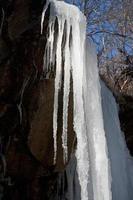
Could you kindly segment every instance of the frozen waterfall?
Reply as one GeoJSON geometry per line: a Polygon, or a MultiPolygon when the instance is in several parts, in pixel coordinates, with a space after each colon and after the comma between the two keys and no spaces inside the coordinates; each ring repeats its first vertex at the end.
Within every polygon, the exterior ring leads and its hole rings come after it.
{"type": "MultiPolygon", "coordinates": [[[[131,200],[131,186],[129,174],[126,170],[128,166],[128,155],[123,137],[122,137],[120,129],[116,104],[113,97],[106,87],[102,85],[102,100],[101,97],[101,88],[99,80],[96,55],[93,45],[86,40],[86,20],[83,14],[76,7],[61,1],[48,0],[42,14],[41,29],[41,33],[43,33],[43,24],[45,20],[45,15],[48,8],[49,10],[49,18],[47,39],[44,56],[44,65],[43,69],[46,76],[52,71],[55,71],[55,87],[54,102],[53,125],[54,149],[54,163],[56,163],[57,145],[57,131],[58,125],[57,121],[58,115],[58,97],[61,86],[63,83],[63,115],[62,144],[64,155],[64,162],[68,160],[67,137],[68,111],[70,86],[70,78],[72,75],[73,87],[73,107],[74,115],[73,124],[77,139],[77,147],[76,152],[78,177],[81,188],[81,200],[131,200]],[[64,80],[62,83],[62,73],[64,76],[64,80]],[[55,26],[57,30],[55,34],[55,26]]],[[[74,200],[70,195],[70,200],[74,200]]]]}
{"type": "Polygon", "coordinates": [[[103,108],[104,124],[106,134],[108,150],[109,154],[110,163],[112,179],[112,199],[115,200],[132,200],[133,196],[133,182],[132,184],[133,178],[133,161],[129,153],[125,142],[124,135],[121,131],[120,126],[120,124],[118,114],[118,108],[114,98],[112,94],[107,88],[103,82],[101,82],[102,105],[103,108]]]}

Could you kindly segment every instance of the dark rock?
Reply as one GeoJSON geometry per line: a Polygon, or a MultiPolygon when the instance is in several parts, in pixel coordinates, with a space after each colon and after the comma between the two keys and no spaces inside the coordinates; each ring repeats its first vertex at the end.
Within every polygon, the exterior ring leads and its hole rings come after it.
{"type": "MultiPolygon", "coordinates": [[[[60,172],[65,170],[67,163],[64,164],[63,160],[62,137],[61,139],[62,129],[62,114],[63,94],[62,90],[60,91],[59,104],[58,129],[57,142],[58,146],[57,151],[57,161],[56,165],[53,165],[54,150],[53,143],[53,113],[54,91],[54,77],[48,80],[42,79],[43,75],[42,72],[44,48],[46,41],[46,33],[48,22],[48,16],[44,24],[44,31],[42,36],[40,33],[40,24],[41,14],[45,1],[37,0],[6,0],[0,2],[0,6],[4,11],[5,16],[1,33],[0,48],[0,130],[0,153],[3,158],[0,174],[2,173],[2,180],[0,180],[0,188],[4,188],[4,200],[19,200],[24,200],[28,199],[33,200],[49,199],[51,194],[57,193],[57,178],[60,172]],[[5,167],[4,160],[6,163],[6,175],[2,171],[5,167]]],[[[76,142],[75,135],[73,129],[73,101],[72,92],[71,90],[70,98],[70,102],[68,118],[68,158],[70,159],[71,155],[75,148],[76,142]]]]}
{"type": "Polygon", "coordinates": [[[8,19],[8,31],[10,39],[14,39],[22,34],[26,29],[27,31],[27,29],[29,25],[29,20],[30,16],[29,9],[30,0],[26,0],[28,1],[15,1],[14,6],[13,12],[11,16],[8,19]]]}
{"type": "MultiPolygon", "coordinates": [[[[28,97],[29,95],[29,102],[28,106],[27,104],[30,127],[29,139],[28,144],[30,149],[32,153],[43,165],[43,166],[48,167],[53,166],[54,151],[53,144],[53,114],[54,92],[54,80],[43,80],[29,92],[30,93],[25,96],[28,97]]],[[[54,167],[56,171],[60,171],[64,169],[64,166],[62,150],[62,141],[61,137],[62,133],[62,108],[63,96],[61,92],[60,94],[59,111],[58,120],[58,124],[57,143],[58,147],[57,154],[57,162],[55,167],[54,165],[54,167]]],[[[71,155],[71,154],[74,150],[74,141],[75,137],[73,129],[73,122],[72,115],[73,117],[72,102],[72,93],[71,93],[69,110],[68,123],[68,142],[69,160],[71,155]]]]}
{"type": "Polygon", "coordinates": [[[2,38],[0,38],[0,64],[2,61],[3,60],[8,57],[9,53],[9,51],[8,47],[2,38]]]}

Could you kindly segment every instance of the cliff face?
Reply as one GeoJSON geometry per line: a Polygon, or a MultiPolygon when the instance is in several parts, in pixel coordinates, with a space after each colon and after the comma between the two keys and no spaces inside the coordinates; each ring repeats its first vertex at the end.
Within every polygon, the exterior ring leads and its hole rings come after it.
{"type": "Polygon", "coordinates": [[[133,156],[133,96],[122,96],[122,98],[120,98],[119,97],[118,102],[120,106],[119,114],[121,125],[121,127],[124,133],[125,133],[125,137],[129,151],[132,156],[133,156]]]}
{"type": "MultiPolygon", "coordinates": [[[[42,73],[43,57],[46,38],[48,18],[45,22],[43,35],[40,34],[40,27],[41,13],[45,2],[40,0],[11,0],[13,1],[4,0],[0,1],[1,23],[0,48],[0,125],[1,167],[1,188],[4,189],[4,199],[47,199],[50,193],[52,194],[55,187],[58,175],[58,172],[64,171],[66,165],[63,161],[61,141],[62,113],[62,91],[60,92],[58,124],[59,125],[57,141],[58,145],[57,156],[57,161],[56,165],[53,165],[54,150],[53,145],[53,129],[52,125],[53,121],[52,116],[53,112],[54,90],[54,78],[48,80],[44,79],[42,73]]],[[[69,160],[74,149],[75,143],[75,137],[73,129],[73,122],[72,118],[73,114],[72,109],[72,105],[73,99],[71,90],[68,122],[68,127],[69,131],[68,138],[68,144],[69,160]]]]}

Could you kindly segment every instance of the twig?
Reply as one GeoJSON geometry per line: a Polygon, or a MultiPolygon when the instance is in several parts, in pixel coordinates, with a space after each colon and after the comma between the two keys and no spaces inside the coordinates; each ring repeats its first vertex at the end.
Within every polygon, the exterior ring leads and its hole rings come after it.
{"type": "Polygon", "coordinates": [[[121,34],[119,33],[106,30],[101,30],[97,31],[93,31],[87,34],[89,35],[87,36],[94,35],[102,33],[106,33],[109,34],[120,37],[124,38],[128,38],[132,40],[133,40],[133,38],[127,35],[121,34]]]}

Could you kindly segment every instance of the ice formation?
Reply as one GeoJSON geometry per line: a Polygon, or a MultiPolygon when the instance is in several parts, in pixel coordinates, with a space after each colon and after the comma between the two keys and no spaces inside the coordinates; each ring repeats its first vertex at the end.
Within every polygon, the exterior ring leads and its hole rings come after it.
{"type": "Polygon", "coordinates": [[[112,199],[111,190],[111,180],[110,167],[108,157],[108,153],[106,144],[106,140],[104,128],[102,109],[101,102],[101,98],[100,87],[96,56],[94,48],[91,42],[86,42],[86,62],[84,66],[84,70],[83,89],[84,89],[83,96],[84,104],[85,116],[85,120],[88,143],[88,149],[91,168],[91,184],[88,186],[92,185],[92,191],[93,189],[92,197],[89,199],[100,200],[108,200],[112,199]]]}
{"type": "MultiPolygon", "coordinates": [[[[45,6],[42,14],[41,29],[41,33],[43,33],[43,26],[47,9],[49,9],[49,14],[48,33],[44,56],[44,74],[48,75],[50,71],[55,71],[55,87],[54,102],[53,125],[54,149],[54,163],[56,163],[57,149],[57,131],[58,125],[57,121],[58,117],[58,99],[59,91],[63,84],[63,117],[62,144],[64,155],[64,162],[66,162],[68,158],[67,139],[68,110],[70,86],[70,77],[72,77],[73,87],[73,95],[74,129],[77,139],[77,148],[76,152],[78,177],[81,188],[81,200],[119,200],[117,199],[125,200],[130,200],[130,192],[126,191],[129,181],[125,168],[126,158],[127,153],[125,151],[124,146],[124,142],[120,142],[118,140],[125,141],[121,139],[120,132],[119,123],[116,123],[111,115],[111,111],[107,105],[102,111],[101,94],[100,85],[98,73],[96,56],[93,45],[86,40],[86,20],[83,14],[76,7],[61,1],[49,0],[45,6]],[[124,160],[120,162],[122,166],[121,171],[123,174],[119,180],[116,179],[115,164],[115,158],[122,159],[119,154],[124,155],[124,160]],[[119,134],[115,144],[118,149],[118,153],[113,152],[113,143],[110,137],[113,137],[111,131],[112,127],[111,124],[113,124],[114,132],[119,134]],[[118,191],[117,187],[117,183],[121,185],[118,191]],[[108,110],[110,114],[108,119],[108,110]],[[106,119],[111,120],[109,123],[106,119]],[[124,180],[124,184],[120,183],[124,180]],[[124,187],[126,188],[124,193],[124,187]],[[55,31],[55,26],[56,28],[56,34],[55,31]],[[107,132],[105,136],[105,131],[107,132]]],[[[112,107],[115,116],[118,116],[116,110],[114,101],[111,95],[112,107]]],[[[117,163],[119,167],[121,167],[118,162],[117,163]]],[[[74,200],[74,197],[69,199],[74,200]]]]}
{"type": "Polygon", "coordinates": [[[106,134],[108,150],[109,154],[111,171],[112,179],[112,199],[115,200],[132,200],[133,194],[133,160],[129,154],[124,137],[124,135],[121,131],[120,126],[118,114],[118,108],[114,98],[111,92],[107,88],[103,82],[101,82],[101,86],[102,104],[104,120],[104,126],[106,134]]]}

